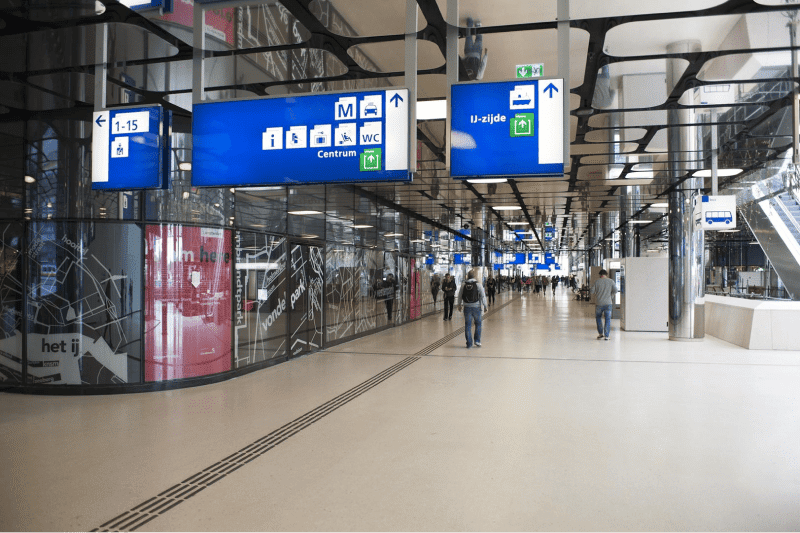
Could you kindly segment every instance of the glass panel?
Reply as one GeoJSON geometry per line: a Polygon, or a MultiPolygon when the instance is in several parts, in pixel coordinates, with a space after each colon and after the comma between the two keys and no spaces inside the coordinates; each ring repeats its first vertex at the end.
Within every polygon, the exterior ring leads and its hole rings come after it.
{"type": "MultiPolygon", "coordinates": [[[[490,3],[479,0],[461,0],[459,3],[460,27],[466,27],[466,16],[482,21],[484,26],[491,26],[554,21],[557,17],[557,1],[541,2],[520,2],[516,0],[496,0],[490,3]]],[[[640,14],[689,11],[706,9],[725,3],[720,0],[678,0],[654,4],[637,0],[617,0],[610,2],[601,2],[597,0],[571,0],[569,6],[571,19],[580,19],[627,16],[640,14]]],[[[446,17],[447,12],[446,5],[448,0],[436,0],[442,15],[446,17]]]]}
{"type": "MultiPolygon", "coordinates": [[[[402,39],[397,41],[364,44],[349,48],[348,53],[363,69],[373,72],[404,72],[405,43],[402,39]]],[[[437,45],[429,41],[420,41],[418,43],[418,69],[423,70],[441,67],[446,61],[437,45]]]]}
{"type": "Polygon", "coordinates": [[[720,84],[703,86],[685,91],[679,100],[680,105],[700,105],[721,106],[737,103],[750,103],[754,104],[774,101],[782,98],[791,92],[797,83],[786,81],[767,81],[769,82],[730,84],[720,84]]]}
{"type": "Polygon", "coordinates": [[[325,185],[288,188],[288,233],[307,239],[325,238],[325,185]]]}
{"type": "Polygon", "coordinates": [[[29,382],[35,384],[101,385],[139,382],[141,369],[141,256],[142,230],[135,225],[91,223],[31,222],[29,228],[29,285],[27,345],[29,382]]]}
{"type": "Polygon", "coordinates": [[[287,305],[291,303],[291,294],[287,287],[286,266],[286,243],[285,238],[245,232],[236,232],[236,271],[234,281],[235,292],[234,297],[235,308],[234,319],[234,353],[235,367],[239,368],[260,362],[286,356],[287,317],[287,305]]]}
{"type": "Polygon", "coordinates": [[[289,259],[289,303],[289,342],[290,356],[294,357],[321,347],[323,338],[323,318],[322,311],[324,271],[322,248],[291,243],[289,259]]]}
{"type": "MultiPolygon", "coordinates": [[[[96,26],[86,25],[0,37],[0,50],[27,50],[27,53],[7,54],[0,55],[0,70],[17,72],[76,67],[93,67],[96,63],[95,58],[96,26]]],[[[109,64],[146,59],[156,59],[170,57],[177,53],[178,49],[147,30],[134,25],[119,23],[108,23],[109,64]]]]}
{"type": "Polygon", "coordinates": [[[24,123],[20,122],[0,124],[0,217],[21,219],[23,212],[23,196],[26,185],[23,176],[30,175],[26,171],[26,163],[24,139],[24,123]]]}
{"type": "Polygon", "coordinates": [[[33,2],[25,0],[11,0],[4,3],[3,10],[14,16],[33,21],[50,22],[63,21],[92,16],[103,13],[106,9],[101,3],[94,0],[48,0],[44,2],[33,2]]]}
{"type": "MultiPolygon", "coordinates": [[[[290,51],[257,53],[227,57],[209,58],[205,61],[206,75],[206,87],[210,89],[216,86],[225,86],[236,84],[262,83],[283,80],[306,79],[339,76],[346,73],[347,69],[336,56],[326,51],[315,49],[303,49],[290,51]]],[[[304,92],[311,90],[304,84],[297,89],[304,92]]]]}
{"type": "Polygon", "coordinates": [[[375,266],[375,253],[371,250],[329,243],[327,246],[326,261],[326,338],[328,342],[339,340],[368,332],[376,328],[377,301],[371,287],[371,281],[374,277],[375,266]]]}
{"type": "Polygon", "coordinates": [[[185,227],[174,225],[146,226],[145,268],[146,346],[145,379],[151,382],[202,376],[231,370],[231,232],[217,228],[185,227]]]}
{"type": "MultiPolygon", "coordinates": [[[[401,35],[405,33],[405,14],[406,4],[405,0],[386,0],[379,2],[354,2],[350,0],[314,0],[309,6],[309,10],[323,25],[327,29],[333,33],[344,36],[401,35]]],[[[423,29],[427,24],[421,13],[418,9],[418,29],[423,29]]]]}
{"type": "Polygon", "coordinates": [[[0,307],[2,314],[0,321],[0,384],[5,385],[22,382],[22,348],[23,284],[22,261],[23,229],[21,224],[13,223],[8,223],[1,225],[0,240],[2,263],[0,267],[0,307]]]}
{"type": "Polygon", "coordinates": [[[791,54],[788,50],[780,52],[766,52],[749,54],[734,54],[717,57],[706,62],[698,73],[697,78],[704,81],[727,81],[751,79],[778,78],[785,78],[789,77],[791,62],[791,54]]]}
{"type": "Polygon", "coordinates": [[[668,44],[684,41],[695,41],[699,43],[701,51],[736,50],[743,48],[743,43],[749,43],[745,47],[753,49],[761,49],[779,47],[788,47],[790,43],[786,17],[780,12],[741,14],[634,22],[619,25],[611,29],[606,36],[606,53],[618,57],[662,54],[666,53],[668,44]]]}
{"type": "Polygon", "coordinates": [[[286,211],[287,201],[287,187],[261,187],[259,188],[244,188],[236,189],[236,222],[239,227],[250,228],[260,231],[279,233],[286,233],[287,217],[286,211]]]}

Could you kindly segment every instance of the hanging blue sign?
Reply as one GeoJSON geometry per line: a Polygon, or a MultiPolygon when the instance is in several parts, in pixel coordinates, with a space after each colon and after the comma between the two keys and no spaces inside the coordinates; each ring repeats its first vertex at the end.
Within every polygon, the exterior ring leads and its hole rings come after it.
{"type": "Polygon", "coordinates": [[[451,85],[451,176],[458,178],[481,176],[514,176],[563,175],[564,84],[562,79],[540,79],[529,81],[517,81],[486,83],[466,83],[451,85]]]}
{"type": "Polygon", "coordinates": [[[148,106],[144,107],[128,107],[97,112],[93,114],[92,161],[92,190],[125,190],[155,188],[167,188],[168,182],[169,148],[169,112],[165,121],[162,106],[148,106]]]}
{"type": "Polygon", "coordinates": [[[408,181],[410,177],[408,170],[408,89],[403,89],[383,90],[204,103],[194,104],[192,117],[193,139],[192,166],[192,185],[202,187],[278,185],[342,182],[389,181],[408,181]]]}

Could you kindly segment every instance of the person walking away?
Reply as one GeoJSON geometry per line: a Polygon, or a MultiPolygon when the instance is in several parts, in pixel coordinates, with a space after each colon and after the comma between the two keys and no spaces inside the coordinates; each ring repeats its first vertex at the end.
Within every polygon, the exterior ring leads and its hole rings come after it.
{"type": "Polygon", "coordinates": [[[551,279],[552,293],[554,297],[556,290],[556,289],[559,282],[559,278],[557,276],[553,276],[551,279]]]}
{"type": "Polygon", "coordinates": [[[465,319],[465,331],[466,345],[467,349],[471,348],[473,344],[473,339],[475,347],[481,347],[481,337],[482,327],[481,306],[485,313],[488,309],[484,289],[475,277],[475,270],[471,269],[467,274],[467,279],[461,286],[458,296],[458,307],[459,311],[463,311],[465,319]],[[472,333],[472,323],[475,322],[475,328],[474,339],[472,333]]]}
{"type": "Polygon", "coordinates": [[[433,279],[431,286],[431,291],[434,305],[436,304],[437,296],[440,289],[441,284],[439,280],[438,275],[436,275],[433,279]]]}
{"type": "Polygon", "coordinates": [[[612,311],[612,306],[617,289],[615,283],[607,277],[608,273],[605,269],[599,271],[599,278],[591,288],[590,293],[594,297],[596,322],[598,334],[597,339],[603,338],[607,341],[609,340],[612,311]],[[603,317],[604,323],[601,320],[603,317]]]}
{"type": "Polygon", "coordinates": [[[384,288],[389,289],[389,293],[386,298],[385,302],[387,313],[387,317],[389,324],[393,324],[393,304],[395,299],[398,286],[397,282],[394,278],[393,274],[388,274],[384,283],[384,288]]]}
{"type": "Polygon", "coordinates": [[[493,305],[495,303],[496,281],[494,277],[490,276],[486,283],[486,287],[488,303],[489,305],[493,305]]]}
{"type": "Polygon", "coordinates": [[[455,281],[449,273],[447,273],[441,288],[443,293],[444,305],[444,315],[443,320],[451,320],[453,311],[455,295],[457,288],[455,281]]]}

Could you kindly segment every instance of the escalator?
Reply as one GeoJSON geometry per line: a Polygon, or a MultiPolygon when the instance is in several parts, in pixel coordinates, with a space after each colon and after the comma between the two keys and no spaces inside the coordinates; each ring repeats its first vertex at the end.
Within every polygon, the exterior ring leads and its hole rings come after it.
{"type": "Polygon", "coordinates": [[[767,256],[793,300],[800,300],[800,205],[792,188],[787,188],[787,181],[783,172],[769,178],[759,181],[737,195],[737,207],[767,256]]]}

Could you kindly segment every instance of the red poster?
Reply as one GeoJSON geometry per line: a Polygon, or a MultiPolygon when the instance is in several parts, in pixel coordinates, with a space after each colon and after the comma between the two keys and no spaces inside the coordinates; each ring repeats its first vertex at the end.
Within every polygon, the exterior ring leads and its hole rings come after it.
{"type": "Polygon", "coordinates": [[[231,232],[222,229],[164,225],[146,227],[145,349],[145,381],[160,381],[208,375],[231,370],[231,232]]]}
{"type": "MultiPolygon", "coordinates": [[[[235,8],[223,8],[225,9],[207,10],[205,16],[206,28],[206,32],[227,43],[233,46],[234,18],[235,8]]],[[[193,26],[193,14],[194,4],[193,0],[174,0],[173,5],[173,12],[162,16],[161,20],[177,23],[191,29],[193,26]]]]}

